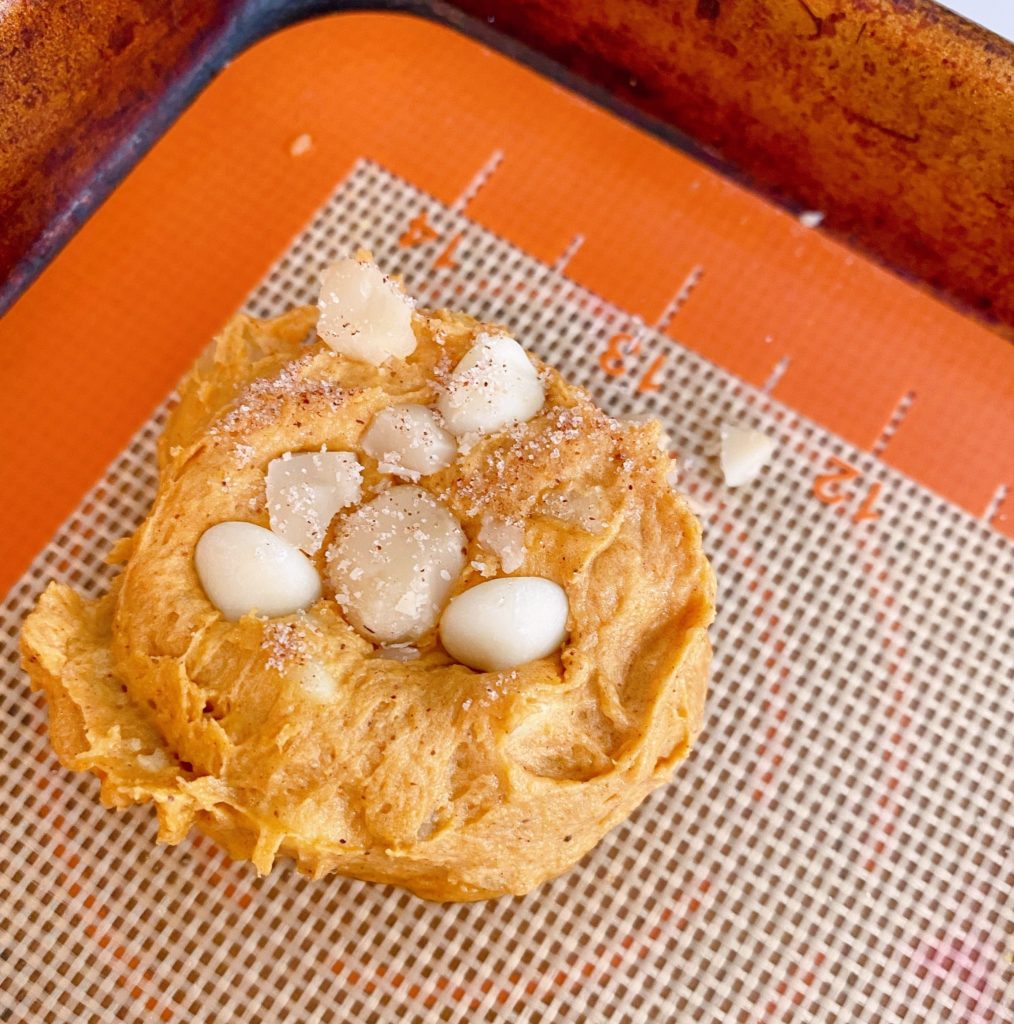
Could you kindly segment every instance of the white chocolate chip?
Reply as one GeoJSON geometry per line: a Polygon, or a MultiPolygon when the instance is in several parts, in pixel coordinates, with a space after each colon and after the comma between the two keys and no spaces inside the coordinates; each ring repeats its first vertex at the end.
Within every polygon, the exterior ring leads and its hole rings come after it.
{"type": "Polygon", "coordinates": [[[609,507],[606,501],[604,488],[599,485],[557,489],[544,493],[540,501],[541,510],[547,515],[569,525],[575,525],[590,533],[601,533],[608,524],[609,507]]]}
{"type": "Polygon", "coordinates": [[[266,479],[267,504],[272,531],[310,555],[319,550],[331,520],[340,509],[359,503],[360,498],[362,469],[355,455],[348,452],[305,452],[296,454],[286,453],[269,464],[266,479]]]}
{"type": "Polygon", "coordinates": [[[410,298],[375,265],[355,258],[345,258],[330,264],[322,274],[318,303],[319,313],[317,331],[324,342],[337,353],[379,366],[392,356],[405,358],[415,350],[416,340],[412,326],[413,305],[410,298]]]}
{"type": "Polygon", "coordinates": [[[214,525],[204,532],[195,548],[195,565],[198,576],[208,598],[227,619],[235,620],[252,611],[270,617],[281,616],[309,606],[321,596],[321,583],[315,567],[298,548],[265,528],[246,522],[229,521],[214,525]]]}
{"type": "Polygon", "coordinates": [[[362,437],[362,450],[378,461],[380,472],[415,480],[447,467],[453,460],[457,452],[455,440],[441,425],[435,413],[423,405],[408,404],[384,409],[376,414],[362,437]]]}
{"type": "Polygon", "coordinates": [[[749,482],[756,477],[769,460],[775,449],[775,443],[770,437],[756,430],[734,426],[724,425],[721,431],[720,458],[726,485],[730,487],[736,487],[749,482]]]}
{"type": "Polygon", "coordinates": [[[454,659],[474,669],[493,671],[508,669],[548,656],[560,646],[565,637],[569,607],[565,591],[554,582],[538,577],[512,577],[486,581],[464,592],[450,602],[440,621],[440,636],[443,646],[454,659]]]}
{"type": "Polygon", "coordinates": [[[334,678],[328,670],[318,662],[313,660],[308,660],[303,664],[299,664],[293,667],[288,676],[296,685],[301,695],[311,702],[318,704],[327,704],[333,702],[337,695],[337,688],[334,678]]]}
{"type": "Polygon", "coordinates": [[[537,414],[544,404],[544,387],[536,370],[519,344],[511,338],[501,334],[480,334],[448,379],[438,402],[438,407],[448,429],[457,436],[471,433],[488,434],[517,422],[527,421],[537,414]]]}
{"type": "Polygon", "coordinates": [[[165,769],[170,766],[170,762],[165,752],[160,749],[156,749],[152,754],[136,754],[136,762],[146,771],[151,772],[157,772],[165,769]]]}
{"type": "Polygon", "coordinates": [[[410,662],[416,660],[420,657],[420,651],[415,646],[407,644],[400,644],[380,647],[377,651],[377,656],[383,659],[399,662],[410,662]]]}
{"type": "Polygon", "coordinates": [[[329,574],[337,601],[351,624],[369,641],[388,644],[414,640],[435,625],[454,583],[464,567],[466,538],[454,516],[421,488],[401,484],[386,491],[348,516],[343,522],[328,553],[329,574]]]}
{"type": "Polygon", "coordinates": [[[502,519],[487,515],[483,517],[482,523],[478,536],[479,543],[491,551],[499,558],[504,573],[512,573],[522,566],[526,554],[524,525],[516,520],[502,519]]]}

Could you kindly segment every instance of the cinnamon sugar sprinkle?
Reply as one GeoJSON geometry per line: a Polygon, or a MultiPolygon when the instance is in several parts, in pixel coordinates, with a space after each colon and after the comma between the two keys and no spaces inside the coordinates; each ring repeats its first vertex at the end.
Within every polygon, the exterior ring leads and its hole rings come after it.
{"type": "Polygon", "coordinates": [[[266,663],[267,668],[283,673],[292,666],[304,664],[307,658],[306,633],[302,627],[295,623],[269,622],[264,624],[261,648],[269,654],[266,663]]]}
{"type": "MultiPolygon", "coordinates": [[[[239,434],[260,429],[277,420],[284,404],[299,399],[305,404],[326,402],[334,413],[338,411],[350,393],[331,380],[305,379],[302,375],[314,359],[314,353],[308,353],[284,366],[275,377],[258,378],[250,383],[241,393],[233,406],[208,432],[214,435],[239,434]]],[[[244,457],[247,444],[237,444],[232,451],[238,460],[244,457]]]]}
{"type": "Polygon", "coordinates": [[[251,445],[239,442],[233,446],[232,452],[237,465],[241,468],[245,467],[251,463],[256,456],[256,449],[251,445]]]}
{"type": "MultiPolygon", "coordinates": [[[[580,439],[600,435],[619,441],[625,430],[624,424],[605,415],[588,402],[571,407],[555,407],[546,411],[539,422],[517,424],[493,435],[488,435],[488,439],[508,442],[485,454],[482,478],[456,481],[442,496],[446,500],[456,498],[466,503],[465,514],[470,517],[480,516],[486,509],[510,491],[520,468],[527,464],[536,466],[563,460],[567,449],[580,439]]],[[[636,470],[637,463],[623,453],[619,466],[626,474],[636,470]]]]}

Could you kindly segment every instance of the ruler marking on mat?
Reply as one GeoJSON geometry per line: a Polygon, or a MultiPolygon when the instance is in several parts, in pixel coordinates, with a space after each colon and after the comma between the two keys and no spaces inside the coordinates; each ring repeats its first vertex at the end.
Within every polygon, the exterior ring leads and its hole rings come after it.
{"type": "Polygon", "coordinates": [[[463,191],[449,208],[452,213],[462,213],[470,202],[474,199],[496,171],[503,160],[505,153],[497,148],[475,174],[463,191]]]}
{"type": "Polygon", "coordinates": [[[704,275],[706,269],[700,265],[694,265],[681,284],[674,297],[666,306],[655,325],[657,330],[664,331],[671,323],[678,312],[685,304],[704,275]]]}
{"type": "Polygon", "coordinates": [[[785,356],[778,360],[761,389],[766,395],[771,395],[774,389],[790,367],[791,363],[791,357],[785,356]]]}
{"type": "Polygon", "coordinates": [[[1004,483],[999,485],[990,500],[984,513],[983,518],[986,523],[992,524],[994,521],[1000,509],[1003,505],[1009,491],[1009,486],[1004,483]]]}
{"type": "Polygon", "coordinates": [[[581,247],[585,241],[585,237],[582,233],[577,233],[553,264],[551,269],[558,274],[562,274],[581,247]]]}
{"type": "Polygon", "coordinates": [[[871,450],[871,454],[878,458],[884,454],[890,441],[898,430],[916,398],[916,392],[911,390],[902,396],[887,422],[884,428],[871,450]]]}

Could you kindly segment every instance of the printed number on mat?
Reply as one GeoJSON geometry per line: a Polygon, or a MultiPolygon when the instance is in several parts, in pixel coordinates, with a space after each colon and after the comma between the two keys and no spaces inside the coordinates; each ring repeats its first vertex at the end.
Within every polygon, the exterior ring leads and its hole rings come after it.
{"type": "Polygon", "coordinates": [[[882,490],[881,482],[874,481],[865,491],[862,475],[860,470],[836,456],[830,456],[827,461],[827,471],[816,476],[812,485],[813,494],[822,502],[829,505],[835,505],[861,498],[851,517],[854,523],[879,519],[880,513],[876,506],[882,490]]]}
{"type": "MultiPolygon", "coordinates": [[[[599,367],[607,376],[615,378],[624,376],[636,369],[642,350],[641,340],[627,332],[618,332],[609,338],[598,359],[599,367]]],[[[665,364],[666,357],[663,353],[654,357],[639,380],[636,387],[637,394],[659,391],[661,386],[658,379],[665,364]]]]}
{"type": "MultiPolygon", "coordinates": [[[[410,220],[404,232],[399,236],[398,243],[400,247],[413,247],[440,240],[440,234],[430,223],[426,212],[422,211],[410,220]]],[[[458,265],[455,256],[455,252],[463,237],[463,233],[459,231],[451,238],[434,259],[433,268],[442,268],[453,269],[458,265]]]]}

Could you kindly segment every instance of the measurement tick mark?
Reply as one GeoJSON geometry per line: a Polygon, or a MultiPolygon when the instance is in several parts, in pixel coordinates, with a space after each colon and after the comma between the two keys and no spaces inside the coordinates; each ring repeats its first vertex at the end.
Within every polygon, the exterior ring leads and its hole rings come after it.
{"type": "Polygon", "coordinates": [[[997,488],[989,502],[983,515],[983,520],[991,526],[1007,496],[1009,489],[1008,484],[1000,484],[997,488]]]}
{"type": "Polygon", "coordinates": [[[778,361],[773,368],[769,376],[762,386],[761,390],[766,394],[770,395],[775,387],[782,378],[790,366],[791,361],[790,357],[785,356],[778,361]]]}
{"type": "Polygon", "coordinates": [[[672,321],[678,311],[686,302],[704,274],[704,266],[696,265],[691,270],[681,285],[675,296],[666,307],[656,325],[656,329],[664,331],[672,321]]]}
{"type": "Polygon", "coordinates": [[[879,437],[871,449],[871,454],[879,458],[886,449],[889,442],[896,432],[914,402],[916,395],[915,391],[909,391],[901,398],[879,437]]]}
{"type": "Polygon", "coordinates": [[[577,253],[583,244],[585,238],[583,234],[577,233],[554,263],[552,267],[553,271],[557,273],[562,273],[576,253],[577,253]]]}
{"type": "Polygon", "coordinates": [[[462,213],[466,207],[475,197],[499,166],[503,159],[503,151],[498,149],[494,151],[487,160],[477,172],[463,191],[450,207],[451,211],[455,213],[462,213]]]}

